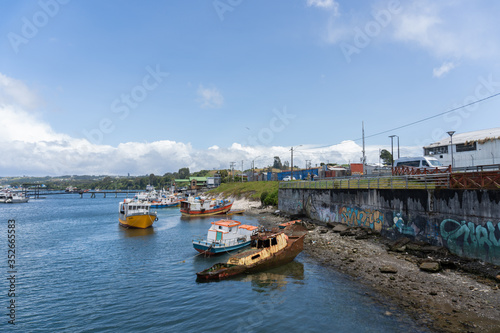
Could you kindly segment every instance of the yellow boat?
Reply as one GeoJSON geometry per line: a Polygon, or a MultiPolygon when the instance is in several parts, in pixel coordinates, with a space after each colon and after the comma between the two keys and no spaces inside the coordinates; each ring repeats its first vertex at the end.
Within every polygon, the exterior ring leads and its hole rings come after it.
{"type": "Polygon", "coordinates": [[[134,201],[130,199],[125,199],[123,203],[122,201],[119,206],[119,222],[121,226],[128,228],[147,228],[152,226],[157,219],[157,213],[150,210],[151,204],[146,202],[134,201]]]}

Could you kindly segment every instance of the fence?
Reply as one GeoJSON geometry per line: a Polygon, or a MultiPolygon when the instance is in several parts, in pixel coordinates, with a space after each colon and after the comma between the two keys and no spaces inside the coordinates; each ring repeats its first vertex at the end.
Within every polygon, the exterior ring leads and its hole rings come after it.
{"type": "Polygon", "coordinates": [[[322,189],[447,189],[451,188],[456,189],[500,189],[500,172],[475,172],[473,173],[458,173],[436,174],[407,175],[401,176],[390,176],[368,177],[364,176],[356,177],[348,177],[318,180],[314,181],[296,181],[280,182],[279,188],[322,189]]]}

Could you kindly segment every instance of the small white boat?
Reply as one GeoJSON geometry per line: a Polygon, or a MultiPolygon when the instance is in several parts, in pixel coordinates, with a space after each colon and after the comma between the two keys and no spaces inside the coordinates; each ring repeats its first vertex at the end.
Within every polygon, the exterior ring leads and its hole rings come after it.
{"type": "MultiPolygon", "coordinates": [[[[6,203],[24,203],[29,201],[29,197],[25,196],[23,193],[9,192],[7,192],[4,201],[6,203]]],[[[2,199],[0,196],[0,200],[2,199]]]]}
{"type": "Polygon", "coordinates": [[[206,240],[193,240],[193,247],[199,252],[208,255],[214,255],[231,251],[248,246],[251,242],[251,237],[257,234],[258,227],[250,225],[242,225],[241,222],[233,220],[223,220],[225,219],[210,223],[211,227],[209,228],[206,240]]]}

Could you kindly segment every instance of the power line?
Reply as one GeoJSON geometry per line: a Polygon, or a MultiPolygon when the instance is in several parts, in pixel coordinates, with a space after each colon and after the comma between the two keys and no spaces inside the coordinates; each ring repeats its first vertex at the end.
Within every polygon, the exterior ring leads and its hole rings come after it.
{"type": "MultiPolygon", "coordinates": [[[[427,117],[420,120],[416,121],[387,130],[366,136],[365,135],[365,139],[368,138],[384,134],[400,129],[414,125],[443,115],[449,113],[462,109],[467,107],[487,100],[496,97],[500,95],[500,92],[486,97],[464,105],[445,111],[432,116],[427,117]]],[[[306,148],[302,150],[308,150],[319,149],[329,147],[333,145],[327,145],[313,148],[306,148]]],[[[358,138],[352,141],[357,141],[362,140],[362,138],[358,138]]]]}

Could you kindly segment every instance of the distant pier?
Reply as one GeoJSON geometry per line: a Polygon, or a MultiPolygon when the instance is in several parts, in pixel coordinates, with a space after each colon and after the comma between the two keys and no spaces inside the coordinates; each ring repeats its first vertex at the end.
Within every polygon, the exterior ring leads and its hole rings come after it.
{"type": "Polygon", "coordinates": [[[89,194],[91,198],[95,198],[102,193],[104,199],[109,195],[114,195],[115,198],[117,198],[119,194],[124,194],[127,196],[130,194],[134,195],[135,193],[146,191],[144,190],[103,190],[95,191],[97,190],[80,191],[76,191],[54,190],[47,189],[38,184],[22,184],[24,189],[24,194],[32,198],[38,199],[45,196],[49,195],[74,194],[79,194],[82,199],[85,194],[89,194]]]}

